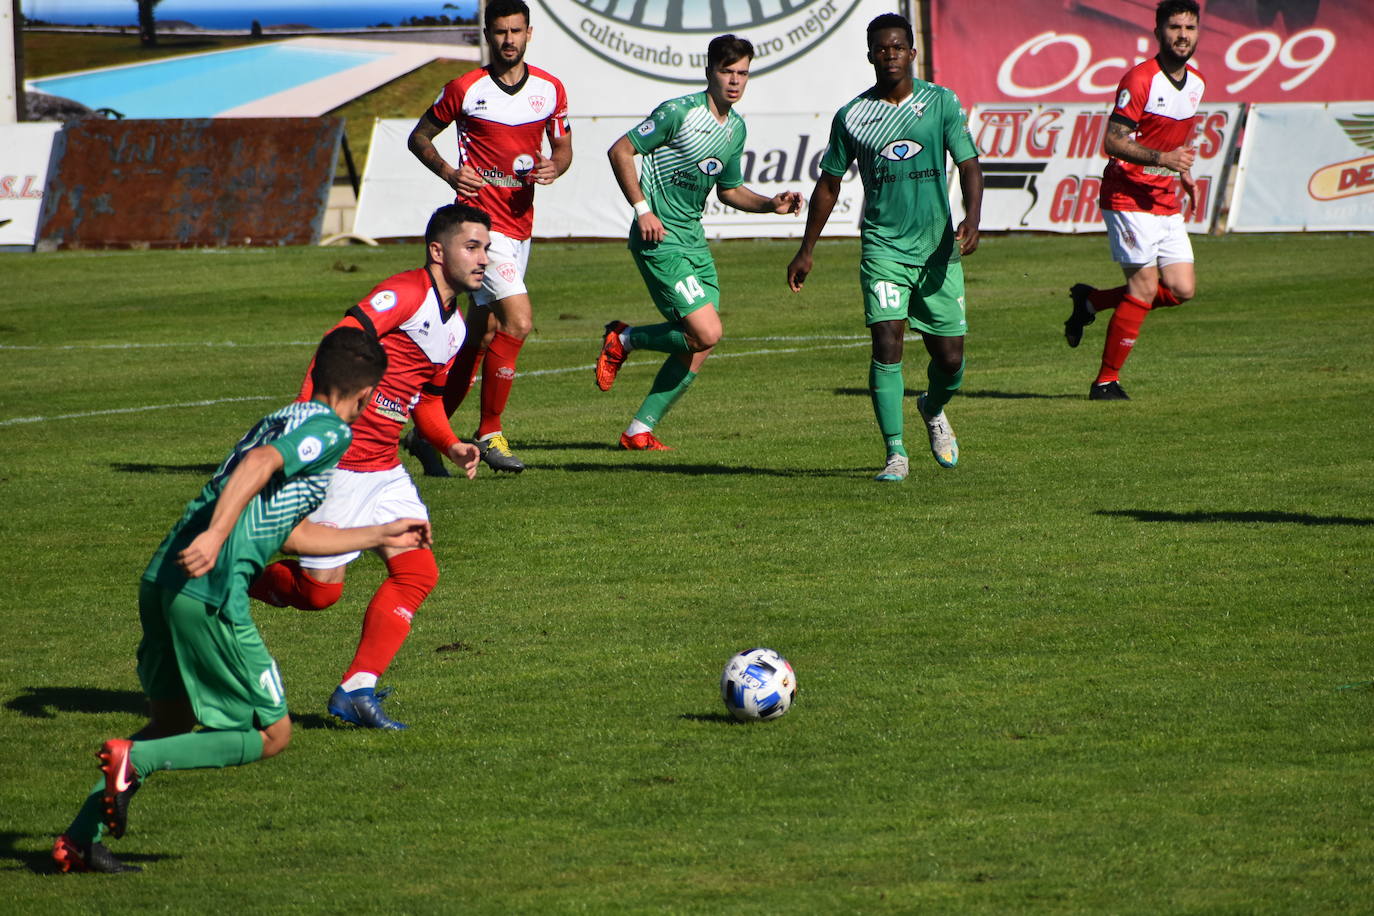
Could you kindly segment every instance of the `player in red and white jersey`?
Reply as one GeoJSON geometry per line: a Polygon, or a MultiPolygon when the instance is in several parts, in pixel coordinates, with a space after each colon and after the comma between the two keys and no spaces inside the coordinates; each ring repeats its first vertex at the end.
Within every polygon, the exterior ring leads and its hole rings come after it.
{"type": "MultiPolygon", "coordinates": [[[[519,473],[525,465],[512,453],[503,430],[503,415],[515,377],[517,356],[532,328],[532,308],[524,279],[532,235],[534,186],[550,184],[570,168],[572,157],[565,90],[558,79],[523,60],[531,33],[528,5],[521,0],[489,0],[484,13],[484,34],[490,50],[490,63],[449,82],[409,135],[409,148],[417,158],[455,190],[458,200],[484,208],[493,218],[491,261],[482,289],[474,295],[475,307],[467,317],[468,339],[456,363],[444,402],[451,416],[466,396],[481,364],[482,380],[480,417],[475,437],[484,459],[494,470],[519,473]],[[432,140],[450,124],[456,125],[460,160],[456,169],[437,151],[432,140]],[[549,145],[549,156],[542,153],[545,137],[549,145]]],[[[426,461],[428,474],[434,462],[426,461]]]]}
{"type": "MultiPolygon", "coordinates": [[[[443,407],[444,386],[465,335],[464,318],[456,297],[480,288],[488,261],[491,222],[486,213],[462,203],[436,209],[425,231],[426,265],[391,277],[379,284],[334,327],[357,327],[376,337],[387,354],[388,367],[368,405],[352,424],[353,438],[331,479],[323,502],[308,519],[317,524],[340,528],[379,524],[403,517],[429,519],[426,509],[397,452],[401,430],[410,418],[432,446],[474,477],[481,456],[478,448],[455,437],[443,407]]],[[[413,615],[437,582],[437,566],[430,548],[378,548],[389,573],[368,604],[357,651],[328,703],[329,713],[349,723],[372,728],[404,728],[384,713],[375,686],[408,634],[413,615]]],[[[250,588],[250,595],[269,604],[315,610],[330,606],[341,596],[347,566],[361,554],[354,553],[280,561],[267,567],[250,588]]],[[[299,399],[312,397],[309,372],[299,399]]]]}
{"type": "Polygon", "coordinates": [[[1119,381],[1120,371],[1135,344],[1146,315],[1153,308],[1179,305],[1193,297],[1195,290],[1194,257],[1174,183],[1181,183],[1190,211],[1196,206],[1196,185],[1190,171],[1196,154],[1189,145],[1205,86],[1200,72],[1187,64],[1197,47],[1200,8],[1195,0],[1162,0],[1155,10],[1159,54],[1129,70],[1120,83],[1103,147],[1110,158],[1102,179],[1100,202],[1113,259],[1122,267],[1126,282],[1123,286],[1100,290],[1079,282],[1069,289],[1073,309],[1063,328],[1069,347],[1078,347],[1085,326],[1093,322],[1098,311],[1115,310],[1107,332],[1100,370],[1089,390],[1090,400],[1129,400],[1119,381]]]}

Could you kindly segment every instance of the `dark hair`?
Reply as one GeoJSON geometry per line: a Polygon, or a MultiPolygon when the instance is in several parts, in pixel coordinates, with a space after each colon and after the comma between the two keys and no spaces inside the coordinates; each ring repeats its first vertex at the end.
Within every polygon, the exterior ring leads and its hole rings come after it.
{"type": "Polygon", "coordinates": [[[754,46],[750,41],[732,34],[724,34],[712,39],[708,46],[707,55],[707,68],[708,72],[734,63],[742,59],[752,60],[755,54],[754,46]]]}
{"type": "Polygon", "coordinates": [[[317,349],[311,375],[313,388],[318,393],[350,394],[378,384],[387,369],[388,359],[383,347],[375,337],[359,328],[341,327],[333,330],[324,337],[317,349]]]}
{"type": "Polygon", "coordinates": [[[904,17],[895,13],[885,13],[871,20],[867,27],[867,44],[871,48],[875,33],[884,30],[898,28],[903,30],[909,46],[914,47],[914,36],[913,29],[909,21],[904,17]]]}
{"type": "Polygon", "coordinates": [[[1162,28],[1172,16],[1182,13],[1190,13],[1200,19],[1200,8],[1196,0],[1161,0],[1157,6],[1155,14],[1155,23],[1156,29],[1162,28]]]}
{"type": "Polygon", "coordinates": [[[429,220],[425,233],[425,242],[426,246],[435,241],[441,241],[449,235],[461,224],[467,222],[479,223],[490,230],[492,225],[490,216],[483,210],[464,204],[454,203],[436,209],[429,220]]]}
{"type": "Polygon", "coordinates": [[[523,15],[527,26],[530,21],[530,11],[528,5],[522,0],[488,0],[484,14],[484,29],[491,29],[493,24],[496,19],[514,15],[523,15]]]}

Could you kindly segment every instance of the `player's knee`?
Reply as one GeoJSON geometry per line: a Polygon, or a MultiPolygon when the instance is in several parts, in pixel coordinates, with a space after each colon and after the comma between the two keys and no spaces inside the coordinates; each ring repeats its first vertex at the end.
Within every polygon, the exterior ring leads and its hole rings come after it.
{"type": "Polygon", "coordinates": [[[413,606],[412,610],[420,604],[433,590],[438,583],[439,573],[433,551],[417,549],[394,555],[387,559],[388,577],[394,585],[404,590],[413,606]]]}
{"type": "Polygon", "coordinates": [[[1179,305],[1194,298],[1196,290],[1194,282],[1181,282],[1175,281],[1166,285],[1162,282],[1159,288],[1161,293],[1156,297],[1165,299],[1167,305],[1179,305]]]}
{"type": "Polygon", "coordinates": [[[936,356],[932,356],[932,362],[935,368],[942,374],[946,376],[953,376],[957,374],[965,363],[962,354],[959,354],[943,354],[936,356]]]}
{"type": "Polygon", "coordinates": [[[508,316],[506,320],[502,322],[501,331],[510,336],[522,340],[526,339],[532,332],[533,328],[532,316],[526,314],[508,316]]]}

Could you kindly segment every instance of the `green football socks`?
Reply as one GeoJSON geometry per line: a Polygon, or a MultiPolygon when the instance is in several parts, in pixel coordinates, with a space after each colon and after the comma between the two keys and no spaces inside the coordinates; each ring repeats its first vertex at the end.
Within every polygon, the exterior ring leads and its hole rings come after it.
{"type": "Polygon", "coordinates": [[[677,356],[669,356],[655,377],[650,390],[634,417],[651,428],[655,427],[685,393],[697,376],[677,356]]]}
{"type": "Polygon", "coordinates": [[[962,360],[959,368],[953,375],[939,371],[933,360],[928,364],[927,371],[929,386],[925,401],[926,412],[930,416],[938,415],[962,385],[965,364],[962,360]]]}
{"type": "Polygon", "coordinates": [[[631,348],[648,350],[675,354],[692,352],[679,322],[664,322],[659,324],[633,327],[630,331],[628,337],[631,348]]]}
{"type": "Polygon", "coordinates": [[[903,410],[903,400],[905,389],[901,363],[887,364],[871,360],[869,376],[869,388],[875,416],[886,446],[887,454],[907,455],[902,439],[904,429],[903,410]]]}

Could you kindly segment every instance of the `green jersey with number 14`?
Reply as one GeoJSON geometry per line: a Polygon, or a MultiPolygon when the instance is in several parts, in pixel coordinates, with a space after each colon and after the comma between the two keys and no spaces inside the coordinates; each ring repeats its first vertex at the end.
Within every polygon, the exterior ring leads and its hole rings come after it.
{"type": "MultiPolygon", "coordinates": [[[[647,119],[626,135],[636,151],[644,157],[639,181],[653,212],[666,227],[666,238],[657,246],[660,250],[707,247],[701,217],[708,195],[716,185],[727,190],[743,185],[740,161],[747,133],[743,119],[731,109],[724,123],[719,122],[711,110],[707,93],[703,91],[662,102],[647,119]]],[[[647,246],[640,239],[635,222],[631,224],[630,247],[637,250],[647,246]]]]}
{"type": "Polygon", "coordinates": [[[914,80],[912,95],[896,105],[881,99],[872,87],[839,109],[832,122],[829,146],[819,166],[824,173],[842,177],[855,159],[866,194],[861,227],[861,257],[917,265],[957,262],[960,256],[953,239],[945,168],[947,152],[957,164],[979,155],[957,96],[949,89],[921,80],[914,80]]]}

